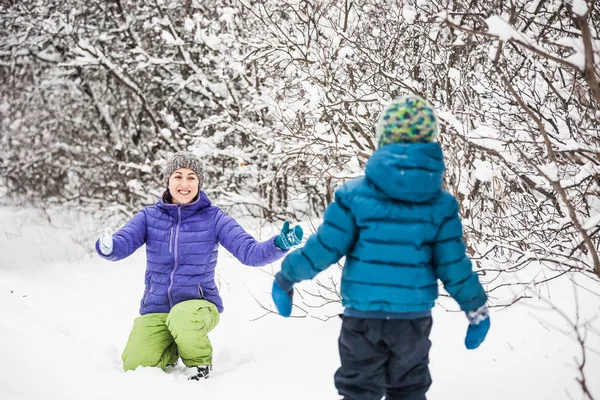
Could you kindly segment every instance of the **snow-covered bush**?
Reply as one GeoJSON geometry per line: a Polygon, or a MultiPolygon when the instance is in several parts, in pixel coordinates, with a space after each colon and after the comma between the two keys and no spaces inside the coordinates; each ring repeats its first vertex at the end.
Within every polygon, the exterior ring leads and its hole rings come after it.
{"type": "Polygon", "coordinates": [[[40,203],[54,202],[102,207],[128,214],[155,200],[163,188],[159,167],[170,152],[185,149],[199,153],[207,164],[206,190],[217,203],[235,213],[277,219],[289,216],[299,219],[319,217],[339,184],[361,173],[374,148],[374,123],[386,101],[412,92],[427,97],[439,109],[447,166],[446,188],[459,197],[469,251],[479,268],[494,277],[532,265],[549,267],[555,275],[519,278],[517,285],[539,282],[570,270],[599,275],[600,113],[600,32],[600,2],[579,0],[467,2],[460,1],[382,0],[349,1],[193,0],[131,2],[37,1],[2,6],[0,52],[0,119],[2,123],[0,174],[10,196],[40,203]]]}

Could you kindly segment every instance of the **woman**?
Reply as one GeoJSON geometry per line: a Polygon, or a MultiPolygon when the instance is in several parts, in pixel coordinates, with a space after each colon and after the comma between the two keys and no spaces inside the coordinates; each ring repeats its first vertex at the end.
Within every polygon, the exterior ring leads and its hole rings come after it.
{"type": "Polygon", "coordinates": [[[207,378],[212,367],[212,347],[207,334],[218,324],[223,305],[214,279],[219,243],[243,263],[250,266],[262,266],[273,262],[284,256],[289,248],[300,243],[304,231],[298,226],[290,229],[288,220],[284,225],[281,234],[263,242],[258,242],[233,219],[211,203],[205,192],[201,190],[203,181],[203,164],[194,154],[187,152],[178,152],[169,160],[163,172],[167,189],[156,205],[146,207],[138,213],[122,228],[113,235],[106,231],[96,243],[96,250],[101,257],[111,261],[117,261],[129,256],[146,243],[147,265],[145,276],[145,290],[141,301],[140,316],[136,318],[122,357],[124,370],[133,370],[140,366],[164,367],[176,363],[179,357],[187,367],[194,367],[192,379],[207,378]]]}

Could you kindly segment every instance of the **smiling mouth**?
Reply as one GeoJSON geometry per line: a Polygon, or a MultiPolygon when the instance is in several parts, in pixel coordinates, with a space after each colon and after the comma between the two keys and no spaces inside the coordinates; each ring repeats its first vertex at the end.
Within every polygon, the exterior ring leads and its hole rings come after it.
{"type": "Polygon", "coordinates": [[[187,195],[191,194],[191,191],[185,191],[179,190],[178,193],[182,195],[187,195]]]}

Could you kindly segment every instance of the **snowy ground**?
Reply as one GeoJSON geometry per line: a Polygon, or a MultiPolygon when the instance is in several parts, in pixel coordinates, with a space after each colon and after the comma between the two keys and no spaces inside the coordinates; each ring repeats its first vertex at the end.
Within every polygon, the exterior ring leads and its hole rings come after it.
{"type": "MultiPolygon", "coordinates": [[[[218,269],[225,308],[220,324],[212,333],[215,369],[210,379],[201,382],[187,381],[179,371],[169,374],[149,367],[126,373],[120,369],[120,355],[137,312],[142,291],[145,254],[141,250],[128,259],[117,263],[105,262],[91,253],[95,233],[103,230],[75,213],[54,218],[51,224],[42,214],[29,210],[0,207],[0,399],[6,400],[157,399],[175,398],[287,400],[337,399],[332,377],[339,364],[337,338],[341,321],[334,317],[325,322],[312,318],[285,319],[273,314],[266,314],[258,302],[270,308],[271,272],[278,269],[278,265],[257,269],[242,266],[226,252],[222,251],[218,269]]],[[[492,329],[482,348],[468,352],[462,344],[467,324],[464,315],[435,307],[432,337],[431,367],[434,383],[428,395],[429,400],[584,399],[576,381],[580,349],[557,314],[539,300],[492,312],[492,329]]],[[[598,334],[600,320],[595,320],[596,333],[588,335],[587,383],[596,399],[600,398],[600,340],[598,334]]],[[[552,300],[572,316],[576,308],[572,285],[557,285],[546,290],[552,300]]],[[[599,314],[600,297],[584,290],[578,290],[580,316],[587,319],[599,314]]],[[[266,238],[270,231],[249,228],[258,237],[266,238]]],[[[333,314],[340,310],[333,306],[316,312],[333,314]]],[[[442,304],[455,309],[451,301],[442,304]]],[[[301,286],[313,290],[310,283],[301,286]]]]}

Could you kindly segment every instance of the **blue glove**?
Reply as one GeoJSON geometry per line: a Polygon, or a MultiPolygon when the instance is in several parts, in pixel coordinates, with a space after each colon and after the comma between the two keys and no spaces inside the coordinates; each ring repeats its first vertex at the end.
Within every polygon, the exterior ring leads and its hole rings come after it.
{"type": "Polygon", "coordinates": [[[112,254],[113,250],[113,243],[112,232],[111,228],[106,228],[99,240],[99,248],[102,254],[106,256],[112,254]]]}
{"type": "Polygon", "coordinates": [[[272,297],[278,312],[284,317],[289,317],[291,314],[293,299],[293,282],[290,281],[281,274],[281,272],[279,272],[275,275],[275,279],[273,283],[272,293],[272,297]]]}
{"type": "Polygon", "coordinates": [[[299,245],[303,237],[303,231],[301,227],[297,225],[292,229],[290,229],[290,221],[285,221],[280,234],[276,237],[275,241],[275,245],[279,248],[283,250],[287,250],[294,246],[299,245]]]}
{"type": "Polygon", "coordinates": [[[480,345],[485,339],[490,327],[490,319],[487,305],[483,305],[478,309],[474,311],[468,312],[466,314],[470,324],[468,328],[465,340],[465,347],[470,350],[475,349],[480,346],[480,345]]]}

